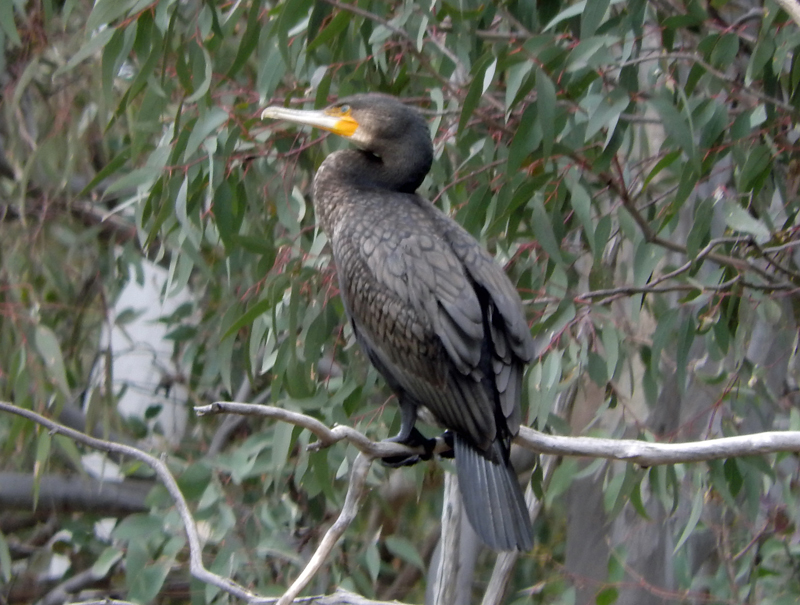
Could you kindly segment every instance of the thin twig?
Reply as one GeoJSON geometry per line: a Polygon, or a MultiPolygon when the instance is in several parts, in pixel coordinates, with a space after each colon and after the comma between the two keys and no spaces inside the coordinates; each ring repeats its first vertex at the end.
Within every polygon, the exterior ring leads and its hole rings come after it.
{"type": "Polygon", "coordinates": [[[772,104],[785,111],[795,114],[798,110],[790,104],[750,88],[742,84],[742,82],[733,77],[729,77],[709,64],[701,57],[692,53],[686,52],[672,52],[670,53],[662,53],[638,57],[619,63],[613,67],[620,69],[627,66],[653,61],[658,61],[663,59],[670,60],[682,60],[694,62],[714,77],[736,87],[744,93],[761,101],[767,103],[772,104]]]}
{"type": "MultiPolygon", "coordinates": [[[[234,402],[219,401],[209,405],[194,407],[197,416],[225,413],[265,417],[286,422],[307,429],[317,437],[318,441],[309,445],[308,450],[317,451],[345,439],[363,453],[373,458],[381,458],[426,453],[423,448],[413,448],[393,442],[374,442],[351,426],[339,425],[331,428],[311,416],[277,407],[234,402]]],[[[434,453],[444,452],[450,449],[441,438],[434,449],[434,453]]]]}
{"type": "Polygon", "coordinates": [[[593,304],[601,305],[606,304],[612,300],[624,296],[629,296],[639,294],[659,294],[686,291],[694,291],[698,290],[707,291],[720,292],[728,290],[741,281],[741,276],[737,275],[732,279],[717,285],[693,284],[677,284],[669,286],[644,286],[640,287],[632,286],[625,286],[617,288],[605,289],[585,292],[575,297],[574,301],[577,303],[584,303],[594,299],[602,299],[593,304]]]}
{"type": "Polygon", "coordinates": [[[337,543],[356,516],[361,502],[366,492],[366,482],[369,470],[374,458],[361,452],[356,457],[352,465],[350,476],[350,481],[343,508],[335,523],[329,528],[311,559],[303,571],[279,600],[276,605],[290,605],[293,601],[323,566],[337,543]]]}

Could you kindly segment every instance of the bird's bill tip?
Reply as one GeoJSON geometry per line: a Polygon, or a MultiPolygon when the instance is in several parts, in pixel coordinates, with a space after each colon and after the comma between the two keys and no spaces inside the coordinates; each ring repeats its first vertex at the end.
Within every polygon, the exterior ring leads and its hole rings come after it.
{"type": "Polygon", "coordinates": [[[271,106],[264,109],[261,113],[261,119],[279,119],[323,129],[347,138],[352,137],[358,128],[358,122],[349,115],[329,113],[325,110],[299,110],[276,106],[271,106]]]}

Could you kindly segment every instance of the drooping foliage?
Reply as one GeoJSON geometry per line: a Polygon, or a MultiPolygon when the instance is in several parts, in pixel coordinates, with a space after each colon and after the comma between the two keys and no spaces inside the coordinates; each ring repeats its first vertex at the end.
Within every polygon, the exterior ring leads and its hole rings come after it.
{"type": "MultiPolygon", "coordinates": [[[[269,103],[321,108],[339,96],[376,90],[404,97],[428,115],[436,152],[434,167],[420,190],[492,250],[518,286],[542,354],[526,375],[523,403],[527,425],[556,432],[677,441],[800,427],[797,392],[798,209],[799,26],[773,2],[687,2],[359,1],[6,0],[0,3],[2,102],[0,192],[0,399],[56,417],[77,406],[104,435],[164,448],[203,529],[210,567],[266,594],[278,594],[296,576],[341,505],[354,450],[342,444],[309,454],[309,434],[288,424],[250,421],[209,453],[220,419],[195,419],[190,406],[243,396],[357,428],[376,440],[395,433],[400,419],[383,383],[355,346],[345,322],[325,237],[315,226],[309,184],[323,157],[346,143],[320,133],[259,121],[259,110],[269,103]],[[142,387],[152,393],[178,385],[185,389],[186,431],[164,436],[166,408],[158,403],[121,418],[111,362],[116,354],[103,332],[132,325],[139,311],[119,295],[154,265],[164,270],[161,298],[187,297],[161,319],[175,368],[142,387]]],[[[534,469],[533,489],[544,501],[534,551],[520,559],[512,590],[521,603],[614,602],[639,589],[646,601],[797,602],[797,466],[792,456],[779,456],[653,468],[567,460],[553,472],[534,469]],[[593,565],[582,565],[575,541],[598,548],[593,565]],[[575,519],[587,519],[600,533],[588,537],[575,519]],[[661,563],[641,541],[668,555],[661,563]]],[[[201,603],[228,597],[189,583],[181,528],[164,493],[156,490],[138,512],[58,515],[44,547],[35,541],[44,505],[21,526],[0,514],[0,586],[8,603],[49,564],[51,585],[94,566],[104,584],[136,601],[169,600],[170,588],[201,603]],[[96,529],[105,517],[114,518],[110,534],[96,529]]],[[[419,601],[437,532],[444,462],[392,472],[373,466],[373,492],[313,592],[345,586],[366,596],[419,601]]],[[[47,476],[84,471],[83,450],[20,420],[0,415],[0,463],[4,470],[47,476]]],[[[119,461],[124,476],[149,478],[145,469],[119,461]]],[[[482,559],[476,576],[487,579],[491,561],[482,559]]]]}

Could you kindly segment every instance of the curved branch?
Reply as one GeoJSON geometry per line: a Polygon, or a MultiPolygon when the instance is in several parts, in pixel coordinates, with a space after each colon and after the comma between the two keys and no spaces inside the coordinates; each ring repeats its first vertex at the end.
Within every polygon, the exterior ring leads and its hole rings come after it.
{"type": "MultiPolygon", "coordinates": [[[[374,459],[395,456],[426,453],[423,448],[413,448],[397,443],[385,441],[375,442],[351,426],[339,425],[331,428],[315,418],[304,414],[272,406],[234,402],[219,401],[208,405],[194,407],[195,413],[199,416],[213,414],[228,413],[263,417],[283,421],[308,430],[317,437],[318,441],[307,446],[310,451],[318,451],[345,439],[362,453],[374,459]]],[[[441,453],[450,449],[441,438],[437,438],[437,444],[432,453],[441,453]]]]}
{"type": "MultiPolygon", "coordinates": [[[[742,436],[676,444],[654,443],[637,440],[549,435],[523,426],[513,442],[534,452],[562,456],[580,456],[620,460],[647,466],[670,464],[782,452],[800,452],[800,431],[766,432],[742,436]]],[[[332,429],[313,417],[271,406],[230,402],[219,402],[196,408],[199,415],[225,412],[274,418],[307,429],[318,437],[319,442],[309,445],[310,449],[319,449],[345,439],[361,451],[353,463],[345,504],[337,520],[327,532],[309,563],[278,603],[288,605],[316,574],[357,513],[359,504],[366,492],[366,479],[373,460],[378,457],[420,453],[417,449],[390,442],[374,442],[353,427],[337,426],[332,429]]],[[[101,440],[71,429],[31,411],[0,400],[0,410],[24,417],[45,427],[53,433],[62,434],[93,449],[127,455],[151,467],[165,486],[175,503],[184,525],[190,550],[190,569],[192,576],[251,603],[274,603],[276,599],[259,597],[233,581],[208,571],[203,565],[201,548],[194,520],[174,478],[164,462],[131,446],[101,440]]],[[[435,451],[442,452],[448,448],[440,438],[435,451]]],[[[302,601],[324,602],[325,597],[311,597],[302,601]]]]}
{"type": "Polygon", "coordinates": [[[373,460],[371,456],[361,452],[356,457],[351,468],[350,481],[343,508],[335,523],[329,528],[313,556],[303,571],[277,603],[277,605],[290,605],[321,568],[332,551],[336,544],[357,515],[359,505],[366,492],[366,480],[373,460]]]}
{"type": "Polygon", "coordinates": [[[190,551],[190,572],[192,576],[201,581],[215,586],[239,598],[251,601],[256,598],[255,594],[229,579],[208,571],[202,563],[202,551],[195,523],[188,506],[174,478],[164,462],[134,447],[95,438],[69,428],[27,409],[20,408],[8,402],[0,401],[0,410],[23,417],[45,427],[53,434],[61,434],[77,442],[97,450],[125,455],[137,460],[152,468],[167,490],[174,501],[185,528],[190,551]]]}
{"type": "MultiPolygon", "coordinates": [[[[521,427],[519,434],[513,439],[515,443],[536,453],[563,456],[601,458],[632,462],[644,466],[650,466],[691,462],[783,452],[800,452],[800,431],[773,431],[694,442],[676,443],[654,443],[640,440],[551,435],[526,427],[521,427]]],[[[331,429],[318,420],[309,416],[275,407],[231,402],[218,402],[212,405],[195,408],[198,413],[229,412],[274,418],[311,430],[321,441],[308,446],[316,450],[344,439],[365,454],[372,457],[398,456],[419,453],[423,450],[389,442],[374,442],[354,428],[340,425],[331,429]]],[[[449,449],[439,438],[435,452],[440,453],[449,449]]]]}

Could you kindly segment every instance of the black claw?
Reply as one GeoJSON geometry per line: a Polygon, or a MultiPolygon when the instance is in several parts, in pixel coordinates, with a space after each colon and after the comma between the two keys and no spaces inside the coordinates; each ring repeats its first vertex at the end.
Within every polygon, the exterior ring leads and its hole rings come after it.
{"type": "Polygon", "coordinates": [[[420,447],[424,448],[425,453],[421,454],[414,454],[406,456],[390,456],[382,458],[381,461],[384,466],[394,468],[413,465],[421,461],[431,459],[436,443],[435,439],[428,439],[414,427],[406,437],[401,434],[384,441],[399,443],[413,448],[420,447]]]}
{"type": "Polygon", "coordinates": [[[412,455],[408,456],[392,456],[381,458],[381,465],[391,468],[398,468],[408,466],[412,466],[421,461],[420,455],[412,455]]]}
{"type": "Polygon", "coordinates": [[[439,454],[442,458],[452,459],[455,457],[454,452],[454,432],[447,430],[441,436],[444,442],[448,447],[449,449],[439,454]]]}

